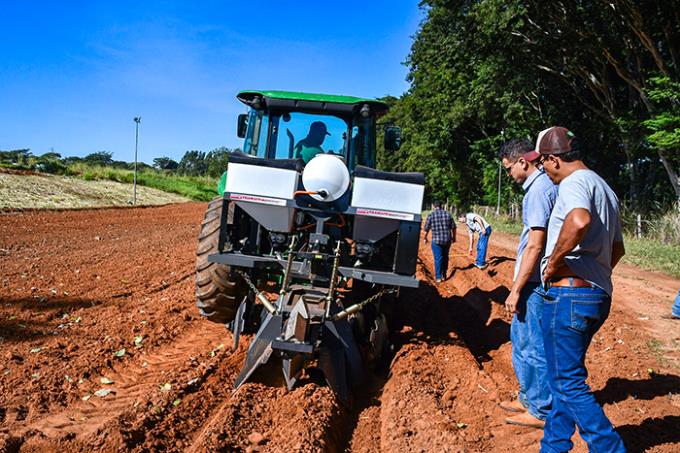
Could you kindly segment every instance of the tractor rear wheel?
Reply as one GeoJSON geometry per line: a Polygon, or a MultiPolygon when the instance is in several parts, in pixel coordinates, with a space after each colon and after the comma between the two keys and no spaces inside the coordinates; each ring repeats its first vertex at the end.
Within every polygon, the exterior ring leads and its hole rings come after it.
{"type": "Polygon", "coordinates": [[[223,199],[219,197],[212,200],[209,204],[202,223],[198,243],[196,265],[196,294],[197,300],[196,304],[200,314],[207,319],[216,323],[227,324],[234,320],[238,308],[243,298],[247,293],[247,288],[240,277],[232,271],[228,265],[208,262],[208,256],[219,252],[218,247],[223,206],[223,199]]]}

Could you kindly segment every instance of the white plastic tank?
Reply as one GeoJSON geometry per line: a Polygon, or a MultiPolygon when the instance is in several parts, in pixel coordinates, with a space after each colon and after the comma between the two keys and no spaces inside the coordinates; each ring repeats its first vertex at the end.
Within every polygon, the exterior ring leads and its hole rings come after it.
{"type": "Polygon", "coordinates": [[[348,189],[350,182],[350,177],[349,172],[344,162],[341,157],[330,154],[318,154],[311,160],[306,165],[303,171],[302,178],[303,184],[306,191],[319,193],[311,195],[315,200],[329,202],[334,201],[341,197],[348,189]]]}

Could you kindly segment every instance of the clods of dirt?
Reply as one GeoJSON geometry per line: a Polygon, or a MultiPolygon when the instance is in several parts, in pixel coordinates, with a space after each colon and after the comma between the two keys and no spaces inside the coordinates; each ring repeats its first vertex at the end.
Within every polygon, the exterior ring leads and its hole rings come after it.
{"type": "MultiPolygon", "coordinates": [[[[516,397],[517,387],[512,368],[509,329],[511,317],[501,306],[512,280],[515,238],[496,234],[491,238],[490,267],[483,271],[473,267],[467,257],[451,256],[452,277],[438,285],[432,278],[432,258],[428,246],[420,249],[419,290],[405,290],[394,309],[392,342],[395,354],[382,366],[368,372],[365,382],[359,383],[353,408],[343,407],[321,378],[306,377],[291,391],[269,383],[249,382],[235,392],[232,387],[247,352],[247,337],[235,352],[230,349],[233,340],[224,327],[201,320],[194,310],[194,269],[196,238],[206,204],[194,203],[150,208],[80,211],[0,213],[0,451],[135,451],[388,452],[397,451],[496,452],[537,451],[542,432],[506,425],[498,402],[516,397]]],[[[594,339],[587,358],[590,385],[630,451],[674,452],[680,448],[680,374],[673,364],[669,326],[655,316],[664,294],[677,291],[680,282],[626,267],[617,271],[614,305],[610,318],[594,339]],[[651,315],[641,316],[639,304],[646,304],[651,315]]],[[[588,450],[576,433],[576,452],[588,450]]],[[[461,254],[463,235],[450,253],[461,254]]]]}

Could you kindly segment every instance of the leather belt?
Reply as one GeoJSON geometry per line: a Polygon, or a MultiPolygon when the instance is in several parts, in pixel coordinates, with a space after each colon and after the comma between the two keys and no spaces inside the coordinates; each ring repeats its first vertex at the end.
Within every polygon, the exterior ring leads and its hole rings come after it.
{"type": "Polygon", "coordinates": [[[555,280],[550,281],[549,286],[552,287],[563,287],[586,288],[590,288],[593,286],[589,282],[580,278],[576,277],[559,277],[555,280]]]}

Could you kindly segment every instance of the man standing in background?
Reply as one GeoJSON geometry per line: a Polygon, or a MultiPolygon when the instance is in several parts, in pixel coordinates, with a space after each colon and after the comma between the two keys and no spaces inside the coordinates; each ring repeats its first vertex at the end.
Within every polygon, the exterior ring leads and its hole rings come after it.
{"type": "Polygon", "coordinates": [[[469,232],[469,243],[468,254],[472,256],[472,251],[474,243],[474,233],[477,232],[479,236],[477,248],[477,255],[475,263],[475,266],[481,269],[485,269],[487,265],[486,260],[486,256],[489,238],[492,231],[491,227],[487,221],[480,215],[473,213],[467,213],[466,215],[459,217],[459,221],[467,225],[469,232]]]}
{"type": "Polygon", "coordinates": [[[432,230],[432,240],[431,244],[435,266],[435,272],[436,282],[439,283],[447,278],[449,251],[452,242],[455,242],[456,226],[450,214],[442,208],[440,201],[436,200],[433,203],[435,209],[427,217],[424,229],[424,240],[427,244],[430,230],[432,230]]]}
{"type": "Polygon", "coordinates": [[[553,127],[540,132],[535,148],[540,154],[539,162],[552,181],[559,185],[559,192],[548,226],[546,252],[541,264],[542,279],[547,290],[543,300],[542,327],[548,370],[548,380],[553,397],[552,409],[546,420],[541,452],[567,452],[574,446],[571,439],[577,426],[590,451],[614,453],[625,452],[625,447],[586,382],[585,355],[592,339],[609,315],[613,288],[611,278],[612,270],[625,253],[621,228],[618,199],[606,182],[584,164],[573,133],[562,127],[553,127]]]}
{"type": "Polygon", "coordinates": [[[542,257],[546,239],[546,233],[551,213],[558,193],[557,188],[545,173],[532,162],[539,156],[532,145],[527,139],[514,139],[503,145],[500,155],[503,166],[510,177],[523,188],[525,194],[522,203],[522,217],[523,227],[517,252],[512,288],[505,302],[506,309],[514,314],[511,326],[512,362],[519,385],[518,401],[503,401],[500,405],[503,409],[519,414],[505,419],[506,423],[543,429],[544,421],[551,409],[552,397],[547,380],[547,367],[542,333],[540,324],[544,292],[541,286],[539,266],[542,257]]]}

